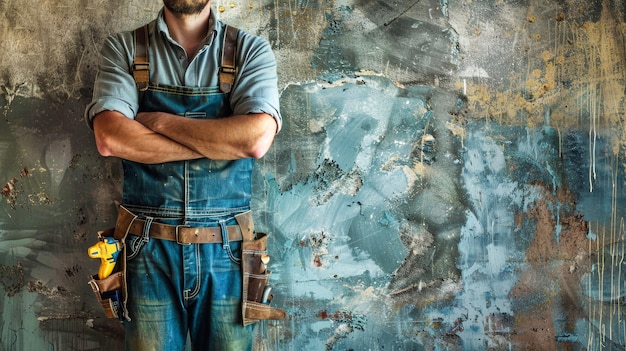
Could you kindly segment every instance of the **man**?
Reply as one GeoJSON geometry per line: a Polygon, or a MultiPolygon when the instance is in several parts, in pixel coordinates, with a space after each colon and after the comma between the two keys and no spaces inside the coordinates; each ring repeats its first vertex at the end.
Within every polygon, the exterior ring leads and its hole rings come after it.
{"type": "Polygon", "coordinates": [[[130,230],[126,242],[126,254],[129,321],[125,321],[127,350],[183,350],[188,333],[194,350],[246,350],[252,347],[253,325],[242,326],[242,306],[241,239],[233,239],[229,228],[238,223],[235,216],[250,210],[252,160],[262,157],[268,150],[281,126],[275,60],[268,42],[258,37],[239,30],[236,48],[237,71],[229,93],[218,91],[220,65],[226,27],[211,11],[209,0],[164,0],[164,6],[156,19],[148,25],[149,88],[144,92],[138,91],[132,70],[136,46],[133,32],[125,32],[109,37],[104,44],[92,102],[86,109],[85,116],[93,130],[98,151],[102,155],[122,158],[124,168],[123,207],[140,220],[141,230],[130,230]],[[188,229],[218,229],[217,240],[190,244],[179,239],[179,230],[188,229]],[[174,238],[162,239],[157,235],[162,228],[173,228],[174,238]]]}

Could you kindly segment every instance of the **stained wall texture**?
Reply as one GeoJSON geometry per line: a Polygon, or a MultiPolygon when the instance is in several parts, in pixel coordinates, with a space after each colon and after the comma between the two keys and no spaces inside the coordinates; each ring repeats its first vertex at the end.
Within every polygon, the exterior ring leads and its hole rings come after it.
{"type": "MultiPolygon", "coordinates": [[[[259,350],[620,350],[626,347],[624,231],[626,125],[624,116],[626,8],[622,0],[336,0],[230,0],[211,3],[224,21],[269,39],[278,61],[284,127],[270,153],[257,163],[254,177],[256,226],[270,235],[275,304],[288,310],[288,320],[263,324],[256,344],[259,350]]],[[[99,263],[87,257],[87,249],[96,239],[96,230],[110,227],[114,220],[121,172],[118,160],[99,157],[81,114],[91,95],[97,51],[107,34],[135,27],[155,17],[161,1],[27,0],[0,2],[0,283],[0,350],[121,350],[123,331],[118,322],[105,319],[86,282],[99,263]]]]}

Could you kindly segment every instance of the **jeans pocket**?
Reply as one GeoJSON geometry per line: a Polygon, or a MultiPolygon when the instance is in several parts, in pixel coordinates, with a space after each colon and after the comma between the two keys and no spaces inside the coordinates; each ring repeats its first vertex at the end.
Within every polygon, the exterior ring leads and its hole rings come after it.
{"type": "Polygon", "coordinates": [[[146,242],[143,237],[132,235],[128,235],[126,238],[126,244],[125,242],[127,253],[127,261],[133,260],[140,252],[142,248],[146,242]]]}
{"type": "Polygon", "coordinates": [[[238,265],[242,264],[241,263],[241,242],[236,241],[238,242],[230,242],[224,247],[231,261],[238,265]]]}

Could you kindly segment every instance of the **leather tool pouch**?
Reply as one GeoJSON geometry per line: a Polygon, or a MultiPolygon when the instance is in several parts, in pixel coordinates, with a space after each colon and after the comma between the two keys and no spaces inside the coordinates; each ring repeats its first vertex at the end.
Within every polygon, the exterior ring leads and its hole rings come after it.
{"type": "Polygon", "coordinates": [[[286,312],[281,309],[270,307],[269,304],[273,297],[269,283],[270,272],[267,268],[263,258],[268,258],[266,248],[268,236],[264,233],[255,233],[253,227],[251,212],[247,212],[235,217],[241,229],[243,237],[242,248],[242,258],[241,262],[243,283],[242,300],[242,314],[244,326],[263,320],[279,320],[286,317],[286,312]]]}
{"type": "Polygon", "coordinates": [[[127,297],[126,276],[126,251],[125,240],[131,224],[137,217],[122,206],[120,205],[115,228],[99,231],[98,234],[99,239],[103,237],[113,237],[120,243],[122,250],[119,255],[112,273],[107,277],[103,279],[99,279],[98,273],[90,276],[89,285],[91,286],[95,296],[102,307],[107,318],[118,318],[121,320],[131,321],[126,308],[127,297]]]}

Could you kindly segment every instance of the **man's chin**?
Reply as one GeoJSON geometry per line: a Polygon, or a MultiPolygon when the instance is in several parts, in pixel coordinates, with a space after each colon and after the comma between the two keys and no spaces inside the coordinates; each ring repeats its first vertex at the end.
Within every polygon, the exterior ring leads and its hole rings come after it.
{"type": "Polygon", "coordinates": [[[171,12],[176,15],[182,16],[185,15],[195,15],[201,13],[205,8],[210,1],[211,0],[163,0],[164,6],[171,12]]]}

